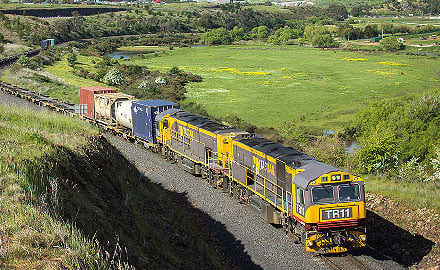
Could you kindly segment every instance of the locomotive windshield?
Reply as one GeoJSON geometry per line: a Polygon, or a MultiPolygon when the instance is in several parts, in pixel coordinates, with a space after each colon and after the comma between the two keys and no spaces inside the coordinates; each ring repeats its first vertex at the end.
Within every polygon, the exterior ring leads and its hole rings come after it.
{"type": "Polygon", "coordinates": [[[322,186],[320,187],[314,187],[312,190],[313,203],[317,204],[330,203],[334,201],[334,197],[333,186],[322,186]]]}
{"type": "Polygon", "coordinates": [[[358,184],[345,184],[339,186],[339,199],[341,202],[354,201],[358,201],[360,198],[360,189],[358,184]]]}

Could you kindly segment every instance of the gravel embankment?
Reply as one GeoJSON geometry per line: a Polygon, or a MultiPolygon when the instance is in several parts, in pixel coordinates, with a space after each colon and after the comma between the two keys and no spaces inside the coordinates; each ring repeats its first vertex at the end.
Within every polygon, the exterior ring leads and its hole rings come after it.
{"type": "MultiPolygon", "coordinates": [[[[186,173],[180,166],[169,163],[158,155],[152,153],[140,147],[110,135],[105,135],[108,141],[115,147],[143,173],[152,181],[161,184],[164,188],[178,192],[185,192],[189,200],[198,208],[204,211],[213,219],[224,225],[227,231],[235,237],[235,242],[218,232],[216,233],[221,245],[225,247],[226,252],[230,251],[228,255],[236,261],[241,258],[235,258],[235,254],[230,254],[238,248],[229,246],[240,244],[245,253],[249,255],[254,265],[258,265],[265,269],[329,269],[321,259],[305,252],[305,248],[300,245],[296,245],[286,237],[283,231],[275,228],[256,216],[247,206],[238,203],[226,194],[214,189],[199,178],[186,173]]],[[[355,257],[361,261],[370,269],[404,269],[400,265],[374,252],[367,251],[355,257]]],[[[0,103],[4,105],[23,106],[33,109],[40,107],[25,101],[8,95],[0,91],[0,103]]],[[[348,261],[342,263],[344,269],[357,269],[348,261]]],[[[244,268],[252,268],[244,262],[240,266],[244,268]]],[[[211,229],[216,232],[215,224],[211,229]]]]}

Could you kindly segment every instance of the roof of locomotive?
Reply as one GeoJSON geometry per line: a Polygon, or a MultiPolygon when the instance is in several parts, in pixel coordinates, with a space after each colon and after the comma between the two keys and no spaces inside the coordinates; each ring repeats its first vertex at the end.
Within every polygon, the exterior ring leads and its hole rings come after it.
{"type": "Polygon", "coordinates": [[[325,174],[336,171],[345,171],[329,165],[323,163],[316,160],[313,160],[313,161],[299,168],[299,169],[303,169],[305,170],[295,175],[293,182],[302,188],[306,189],[310,186],[309,185],[310,182],[315,180],[319,177],[325,174]]]}
{"type": "Polygon", "coordinates": [[[284,146],[263,138],[256,134],[241,134],[234,137],[234,141],[237,141],[276,159],[284,162],[288,166],[294,169],[301,169],[305,170],[295,175],[293,182],[297,185],[305,189],[307,188],[310,182],[315,180],[320,176],[333,171],[342,171],[341,169],[325,164],[314,159],[306,154],[292,148],[284,146]]]}
{"type": "Polygon", "coordinates": [[[282,161],[287,165],[295,169],[300,167],[304,165],[313,160],[311,157],[299,151],[289,147],[287,147],[264,138],[256,134],[242,134],[235,137],[234,136],[234,140],[244,144],[269,156],[282,161]]]}
{"type": "Polygon", "coordinates": [[[242,131],[233,127],[230,127],[209,119],[202,116],[192,114],[181,110],[174,109],[170,109],[158,114],[161,120],[163,116],[168,114],[177,119],[202,129],[206,130],[215,134],[224,134],[240,132],[242,131]]]}

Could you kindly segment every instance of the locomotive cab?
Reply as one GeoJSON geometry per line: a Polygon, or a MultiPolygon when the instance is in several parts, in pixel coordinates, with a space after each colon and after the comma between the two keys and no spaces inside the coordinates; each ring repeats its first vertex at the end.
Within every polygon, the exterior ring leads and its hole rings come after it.
{"type": "Polygon", "coordinates": [[[306,169],[295,176],[293,182],[296,192],[296,208],[294,212],[294,217],[297,222],[303,225],[303,230],[299,232],[300,238],[306,246],[306,250],[310,252],[327,253],[337,253],[360,247],[365,246],[366,240],[365,228],[363,223],[366,216],[364,184],[362,179],[347,172],[317,162],[317,163],[308,164],[306,169]]]}

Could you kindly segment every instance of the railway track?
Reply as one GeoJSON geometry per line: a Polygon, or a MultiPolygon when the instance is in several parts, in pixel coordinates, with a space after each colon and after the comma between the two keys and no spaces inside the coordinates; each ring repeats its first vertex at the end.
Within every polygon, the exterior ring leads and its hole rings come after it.
{"type": "Polygon", "coordinates": [[[353,256],[348,253],[341,256],[325,255],[319,255],[319,258],[328,266],[332,269],[335,270],[348,270],[356,269],[363,270],[367,270],[371,269],[369,268],[363,263],[353,256]]]}

